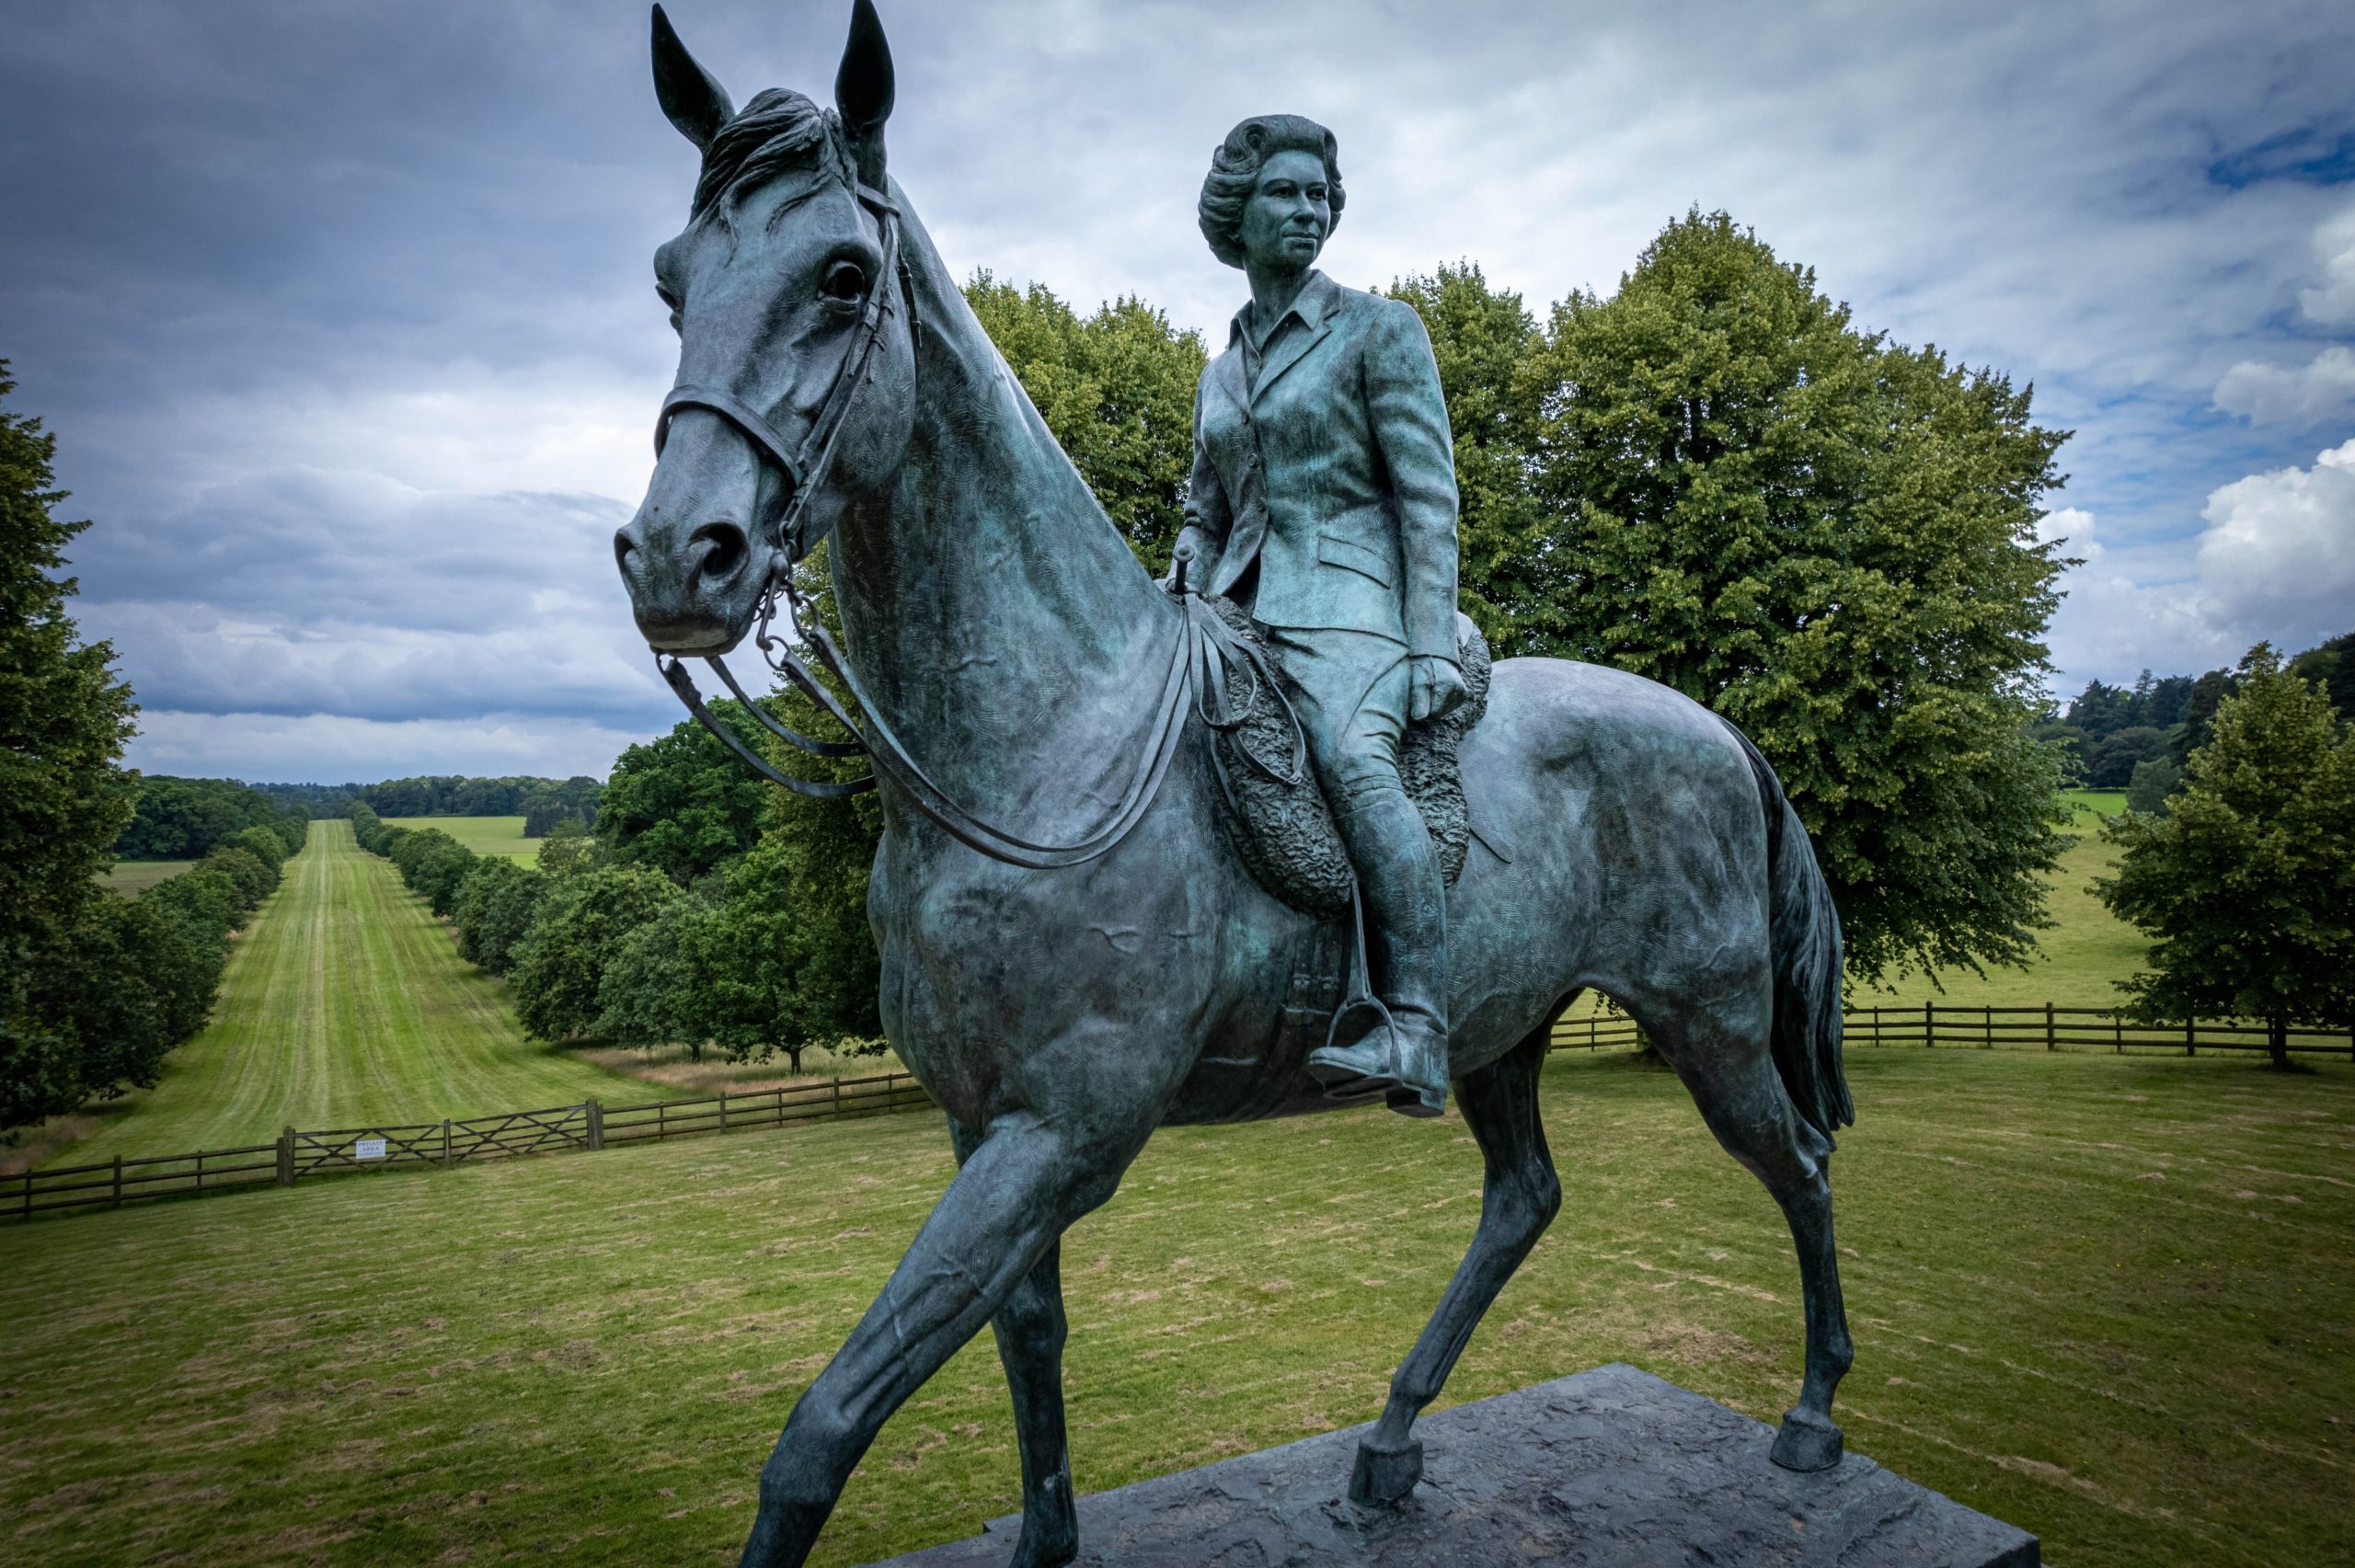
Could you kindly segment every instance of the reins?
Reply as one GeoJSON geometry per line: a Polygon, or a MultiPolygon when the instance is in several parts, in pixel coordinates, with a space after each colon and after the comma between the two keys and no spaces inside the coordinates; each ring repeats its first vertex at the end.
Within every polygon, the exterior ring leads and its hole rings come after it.
{"type": "Polygon", "coordinates": [[[807,500],[829,473],[840,436],[873,373],[873,356],[896,282],[913,332],[913,288],[900,257],[898,208],[881,192],[854,181],[856,200],[876,215],[885,259],[871,285],[856,339],[807,437],[795,448],[761,412],[723,389],[676,385],[663,402],[654,435],[658,460],[677,411],[699,407],[729,422],[791,481],[794,489],[777,526],[778,542],[760,599],[753,641],[767,664],[856,738],[850,742],[818,741],[779,722],[746,693],[719,655],[704,658],[758,725],[790,746],[819,757],[869,756],[876,772],[842,784],[788,776],[747,745],[711,713],[679,658],[656,652],[657,670],[695,719],[741,761],[769,781],[807,796],[839,799],[874,789],[879,775],[889,777],[919,812],[959,842],[994,859],[1028,869],[1058,869],[1097,858],[1120,843],[1146,814],[1168,772],[1185,727],[1188,692],[1199,679],[1212,696],[1201,715],[1216,727],[1230,727],[1242,717],[1226,704],[1223,664],[1235,640],[1206,608],[1181,592],[1184,609],[1143,755],[1119,804],[1102,823],[1075,843],[1051,846],[1021,838],[980,818],[933,781],[900,739],[792,580],[791,568],[810,546],[801,535],[807,500]],[[852,697],[855,715],[770,627],[781,597],[794,630],[852,697]]]}

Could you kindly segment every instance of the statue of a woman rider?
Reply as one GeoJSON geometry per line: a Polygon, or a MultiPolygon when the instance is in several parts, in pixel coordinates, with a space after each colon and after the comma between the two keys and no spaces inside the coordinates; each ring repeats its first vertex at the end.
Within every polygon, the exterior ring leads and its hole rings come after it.
{"type": "Polygon", "coordinates": [[[1247,273],[1252,297],[1234,317],[1227,347],[1205,370],[1198,392],[1189,500],[1177,554],[1189,585],[1248,608],[1275,658],[1355,874],[1387,1025],[1313,1053],[1309,1069],[1337,1098],[1384,1093],[1394,1110],[1434,1116],[1445,1108],[1448,1045],[1445,894],[1438,853],[1401,780],[1397,754],[1407,725],[1440,716],[1467,695],[1456,649],[1457,506],[1450,428],[1434,358],[1419,317],[1407,304],[1338,285],[1313,266],[1345,202],[1334,135],[1302,116],[1270,115],[1237,124],[1217,151],[1200,194],[1199,225],[1217,258],[1247,273]]]}

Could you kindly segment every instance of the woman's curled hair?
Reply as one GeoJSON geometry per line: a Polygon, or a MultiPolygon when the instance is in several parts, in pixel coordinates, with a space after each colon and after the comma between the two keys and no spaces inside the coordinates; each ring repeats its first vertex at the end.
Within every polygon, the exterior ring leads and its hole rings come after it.
{"type": "Polygon", "coordinates": [[[1320,124],[1296,114],[1251,117],[1236,125],[1215,151],[1198,203],[1198,224],[1213,254],[1222,262],[1239,269],[1246,265],[1240,236],[1242,216],[1267,158],[1284,151],[1302,151],[1320,156],[1325,169],[1332,226],[1338,226],[1345,202],[1335,135],[1320,124]]]}

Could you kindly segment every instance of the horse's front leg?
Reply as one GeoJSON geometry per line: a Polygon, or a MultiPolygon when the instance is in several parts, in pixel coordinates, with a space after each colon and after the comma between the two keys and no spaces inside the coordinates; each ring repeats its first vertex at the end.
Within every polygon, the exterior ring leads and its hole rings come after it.
{"type": "MultiPolygon", "coordinates": [[[[1021,1535],[1008,1568],[1059,1568],[1077,1556],[1078,1532],[1070,1471],[1062,1379],[1062,1357],[1068,1330],[1060,1287],[1060,1239],[1050,1242],[1040,1260],[1017,1285],[991,1322],[1014,1407],[1022,1476],[1023,1518],[1021,1535]]],[[[960,1165],[981,1145],[979,1137],[952,1117],[949,1127],[960,1165]]]]}
{"type": "Polygon", "coordinates": [[[1002,1308],[1068,1225],[1109,1198],[1150,1129],[1150,1118],[1114,1133],[1084,1130],[1024,1111],[998,1117],[949,1186],[874,1303],[835,1356],[798,1402],[760,1480],[758,1516],[741,1561],[744,1568],[800,1568],[850,1474],[890,1414],[1002,1308]]]}

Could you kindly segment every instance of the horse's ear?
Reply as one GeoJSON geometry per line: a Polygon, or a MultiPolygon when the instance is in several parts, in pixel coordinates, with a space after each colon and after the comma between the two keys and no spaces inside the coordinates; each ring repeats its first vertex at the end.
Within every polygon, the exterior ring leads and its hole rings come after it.
{"type": "Polygon", "coordinates": [[[883,129],[894,102],[894,75],[888,42],[871,0],[855,0],[848,38],[835,82],[836,108],[855,156],[860,181],[873,188],[882,189],[885,177],[883,129]]]}
{"type": "Polygon", "coordinates": [[[700,149],[707,150],[718,132],[734,112],[728,94],[717,80],[693,58],[667,19],[661,4],[652,6],[652,65],[658,100],[665,115],[679,131],[700,149]]]}

